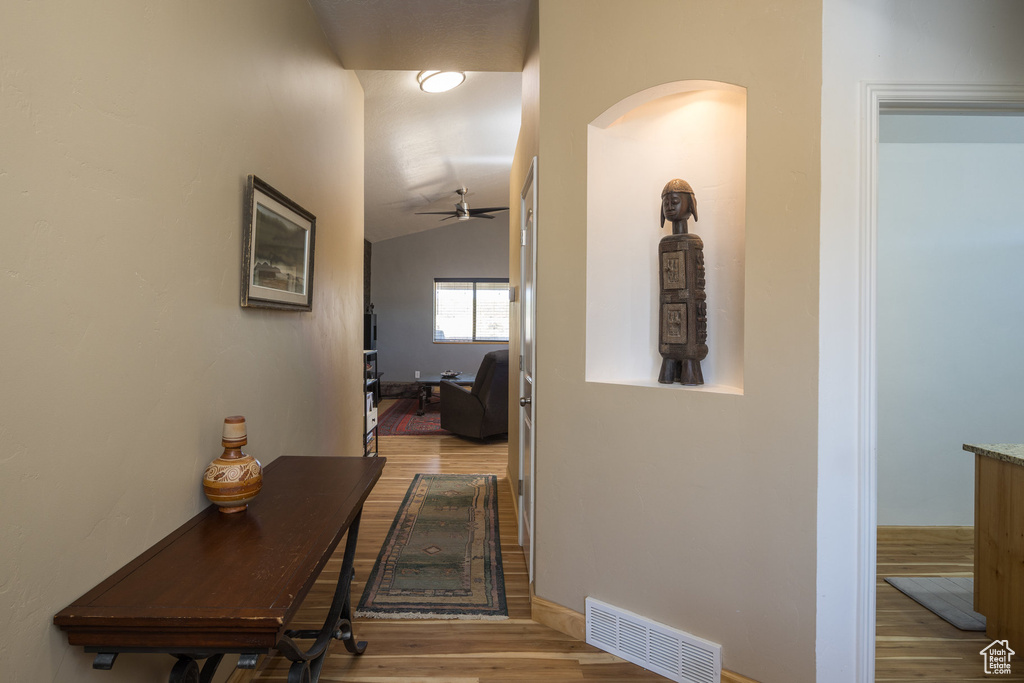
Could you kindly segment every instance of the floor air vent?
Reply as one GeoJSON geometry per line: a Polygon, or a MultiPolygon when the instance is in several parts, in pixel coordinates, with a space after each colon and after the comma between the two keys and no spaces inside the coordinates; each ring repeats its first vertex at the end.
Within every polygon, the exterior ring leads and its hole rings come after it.
{"type": "Polygon", "coordinates": [[[586,602],[586,642],[608,652],[680,683],[720,683],[721,669],[721,646],[587,597],[586,602]]]}

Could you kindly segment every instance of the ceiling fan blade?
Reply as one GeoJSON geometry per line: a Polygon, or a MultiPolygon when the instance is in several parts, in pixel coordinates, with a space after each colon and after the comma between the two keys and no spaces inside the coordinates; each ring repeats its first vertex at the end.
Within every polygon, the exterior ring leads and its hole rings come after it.
{"type": "Polygon", "coordinates": [[[455,215],[450,215],[445,218],[441,219],[442,222],[448,220],[458,217],[455,215]]]}
{"type": "Polygon", "coordinates": [[[438,211],[436,212],[415,212],[414,216],[415,215],[445,215],[456,216],[457,214],[456,212],[448,211],[438,211]]]}
{"type": "Polygon", "coordinates": [[[483,208],[470,208],[470,215],[472,216],[483,213],[489,213],[499,211],[503,211],[508,210],[509,207],[487,207],[483,208]]]}
{"type": "Polygon", "coordinates": [[[480,218],[491,219],[495,218],[495,216],[486,214],[475,214],[470,217],[475,218],[480,218]]]}

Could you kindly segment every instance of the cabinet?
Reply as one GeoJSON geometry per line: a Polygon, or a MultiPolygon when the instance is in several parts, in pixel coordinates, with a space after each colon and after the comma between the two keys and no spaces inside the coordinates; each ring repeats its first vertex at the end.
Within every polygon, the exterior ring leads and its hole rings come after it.
{"type": "Polygon", "coordinates": [[[1020,590],[1024,582],[1024,444],[964,444],[964,450],[975,453],[974,580],[974,610],[986,617],[986,636],[995,640],[1007,640],[1014,644],[1024,642],[1024,593],[1020,590]]]}
{"type": "Polygon", "coordinates": [[[377,368],[377,350],[364,350],[364,456],[377,456],[377,435],[378,406],[380,398],[380,374],[377,368]]]}

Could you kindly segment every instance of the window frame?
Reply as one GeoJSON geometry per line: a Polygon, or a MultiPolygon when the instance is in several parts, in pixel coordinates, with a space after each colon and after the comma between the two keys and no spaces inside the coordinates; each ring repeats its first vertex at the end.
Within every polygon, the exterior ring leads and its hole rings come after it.
{"type": "Polygon", "coordinates": [[[503,340],[476,340],[477,306],[477,284],[484,283],[503,283],[510,286],[507,291],[511,291],[510,278],[478,277],[434,277],[433,282],[433,291],[432,295],[433,303],[432,326],[432,343],[439,344],[510,344],[511,329],[510,325],[508,337],[503,340]],[[472,283],[473,299],[471,327],[474,339],[436,340],[438,310],[437,295],[439,283],[472,283]]]}

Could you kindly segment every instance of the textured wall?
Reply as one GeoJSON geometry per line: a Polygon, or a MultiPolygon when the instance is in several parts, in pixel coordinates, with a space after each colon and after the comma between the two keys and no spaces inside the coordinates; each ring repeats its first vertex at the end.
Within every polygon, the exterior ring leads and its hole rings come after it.
{"type": "Polygon", "coordinates": [[[6,2],[0,26],[0,224],[4,247],[0,251],[0,464],[0,654],[5,682],[167,680],[170,658],[123,655],[112,672],[92,672],[91,660],[51,624],[52,615],[205,506],[199,481],[206,463],[218,454],[220,425],[226,415],[243,414],[249,419],[249,452],[267,463],[280,454],[359,454],[361,429],[362,91],[354,75],[338,66],[306,2],[276,0],[162,3],[106,0],[95,2],[6,2]],[[241,309],[238,304],[244,185],[248,173],[257,174],[318,216],[313,312],[300,314],[241,309]]]}
{"type": "MultiPolygon", "coordinates": [[[[542,0],[540,4],[540,125],[537,423],[537,595],[581,612],[589,595],[722,644],[725,667],[767,683],[814,681],[817,322],[819,156],[820,2],[710,3],[684,1],[542,0]],[[587,124],[621,99],[661,83],[692,79],[718,80],[747,88],[747,156],[744,396],[585,382],[587,124]]],[[[625,194],[622,202],[645,201],[625,194]]]]}

